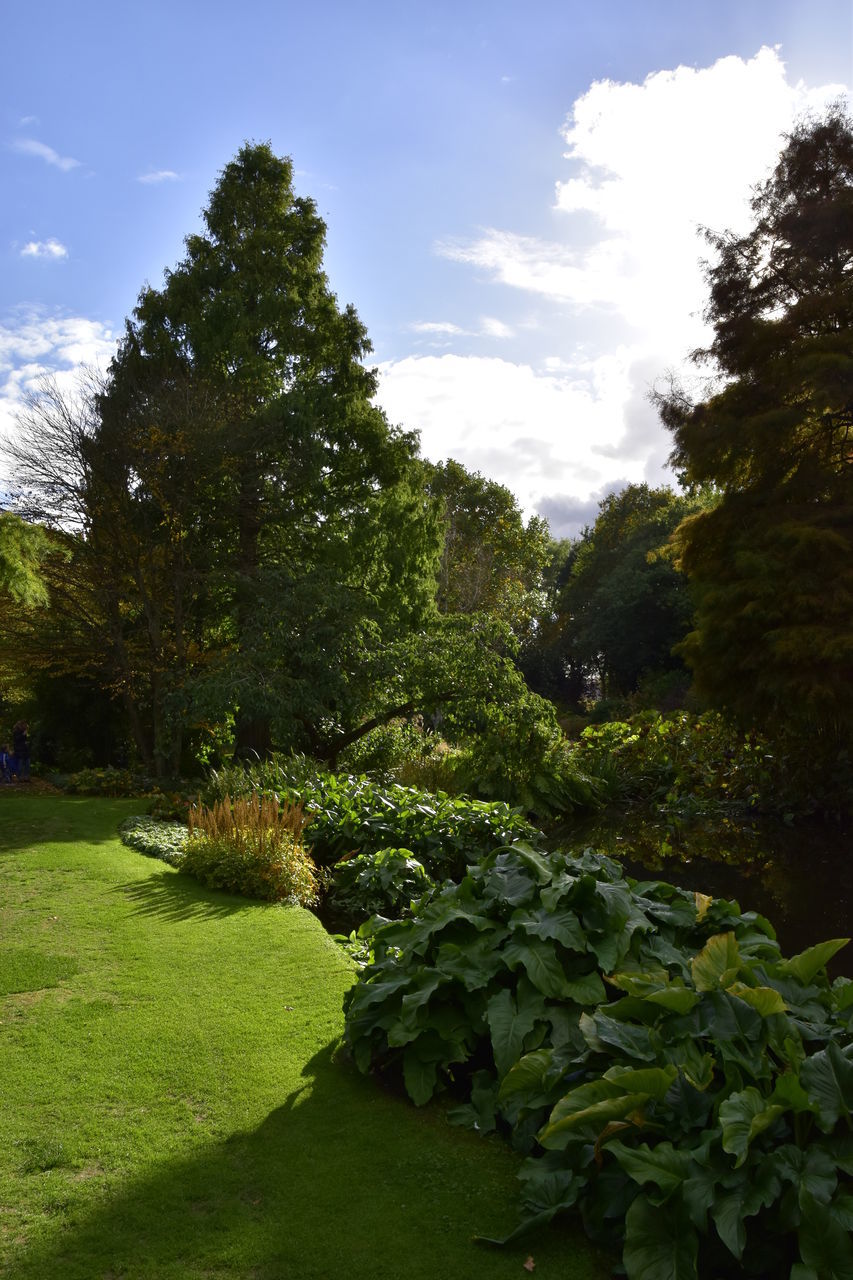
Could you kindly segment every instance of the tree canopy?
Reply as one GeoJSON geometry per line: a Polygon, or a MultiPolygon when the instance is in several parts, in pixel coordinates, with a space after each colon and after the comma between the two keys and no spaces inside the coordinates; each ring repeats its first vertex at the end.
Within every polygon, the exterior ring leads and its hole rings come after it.
{"type": "Polygon", "coordinates": [[[706,269],[710,293],[706,314],[714,335],[710,346],[693,357],[718,375],[708,398],[694,403],[678,386],[659,399],[662,418],[674,433],[673,463],[689,484],[712,484],[721,494],[718,504],[684,522],[677,536],[681,564],[691,578],[697,601],[696,625],[682,647],[700,688],[712,700],[754,724],[810,725],[834,731],[853,724],[853,210],[853,126],[838,105],[820,119],[804,121],[793,130],[770,178],[755,189],[752,201],[754,223],[748,234],[707,234],[716,257],[706,269]]]}
{"type": "Polygon", "coordinates": [[[353,308],[340,308],[321,267],[325,230],[313,203],[293,192],[291,163],[264,146],[247,145],[223,171],[204,212],[204,224],[160,288],[144,287],[106,377],[91,378],[74,401],[47,383],[22,415],[15,449],[24,514],[52,529],[52,546],[72,559],[46,558],[52,606],[35,619],[19,614],[1,625],[46,677],[82,675],[121,699],[140,759],[162,773],[178,772],[183,756],[202,757],[204,743],[235,741],[238,753],[295,748],[332,761],[343,747],[391,716],[441,710],[448,730],[482,736],[491,732],[485,707],[491,700],[541,722],[546,739],[556,731],[551,710],[529,694],[510,656],[529,617],[546,535],[541,521],[524,522],[510,493],[453,464],[430,468],[419,459],[417,436],[392,426],[374,403],[375,373],[363,363],[371,345],[353,308]]]}
{"type": "Polygon", "coordinates": [[[608,697],[635,693],[642,678],[685,669],[672,650],[688,630],[693,613],[687,581],[675,568],[665,546],[672,533],[689,512],[696,509],[699,501],[668,489],[634,483],[602,500],[596,520],[574,542],[557,545],[549,577],[547,605],[539,620],[537,634],[523,651],[522,666],[536,686],[565,701],[576,701],[596,687],[608,697]]]}
{"type": "Polygon", "coordinates": [[[18,437],[18,470],[31,516],[46,520],[73,542],[77,580],[73,600],[59,593],[105,681],[125,702],[141,756],[162,769],[177,770],[186,731],[233,717],[246,745],[264,749],[273,731],[284,745],[314,746],[348,730],[355,653],[387,643],[431,613],[441,533],[420,479],[416,437],[391,427],[373,402],[375,375],[362,364],[370,344],[353,308],[340,308],[321,269],[325,229],[312,202],[293,193],[291,164],[264,145],[246,146],[224,170],[204,213],[204,232],[188,237],[185,258],[166,275],[163,289],[144,288],[106,380],[87,389],[84,406],[70,406],[51,388],[32,401],[18,437]]]}

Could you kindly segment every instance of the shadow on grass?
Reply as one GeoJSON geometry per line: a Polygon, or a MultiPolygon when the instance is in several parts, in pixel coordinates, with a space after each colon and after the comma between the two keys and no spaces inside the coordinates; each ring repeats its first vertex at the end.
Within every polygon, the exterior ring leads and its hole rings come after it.
{"type": "Polygon", "coordinates": [[[0,853],[12,852],[42,844],[76,842],[99,844],[116,839],[119,822],[132,814],[146,812],[146,801],[137,799],[118,799],[28,794],[4,796],[0,813],[0,853]]]}
{"type": "Polygon", "coordinates": [[[157,861],[152,859],[152,874],[144,880],[133,881],[115,886],[110,892],[122,895],[133,904],[131,914],[158,918],[175,922],[191,919],[217,919],[270,905],[208,889],[189,876],[163,869],[157,861]]]}
{"type": "MultiPolygon", "coordinates": [[[[501,1232],[515,1220],[514,1161],[501,1145],[449,1127],[439,1109],[416,1110],[336,1060],[330,1045],[307,1064],[304,1081],[255,1131],[236,1134],[192,1157],[160,1165],[150,1175],[132,1180],[88,1208],[68,1203],[50,1239],[16,1258],[16,1280],[119,1278],[163,1280],[226,1276],[243,1280],[280,1280],[294,1276],[311,1280],[438,1280],[495,1280],[518,1275],[531,1243],[496,1254],[472,1243],[475,1231],[501,1232]]],[[[609,1273],[582,1240],[557,1229],[536,1241],[537,1276],[601,1277],[609,1273]]]]}

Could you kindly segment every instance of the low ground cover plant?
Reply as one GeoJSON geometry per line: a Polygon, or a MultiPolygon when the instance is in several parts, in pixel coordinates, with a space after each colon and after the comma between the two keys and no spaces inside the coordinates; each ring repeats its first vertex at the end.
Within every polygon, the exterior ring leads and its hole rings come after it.
{"type": "Polygon", "coordinates": [[[173,866],[179,866],[183,860],[189,833],[186,826],[176,822],[163,820],[149,815],[128,817],[119,825],[119,835],[124,844],[147,856],[157,858],[173,866]]]}
{"type": "Polygon", "coordinates": [[[318,894],[317,870],[301,839],[309,820],[299,803],[293,804],[255,795],[250,797],[226,798],[209,807],[199,805],[191,807],[188,817],[188,833],[181,870],[195,877],[207,886],[267,901],[285,901],[308,905],[316,901],[318,894]]]}
{"type": "Polygon", "coordinates": [[[414,918],[362,927],[373,958],[346,1001],[346,1037],[359,1068],[400,1072],[412,1101],[420,1104],[444,1089],[459,1099],[452,1117],[483,1132],[501,1130],[528,1159],[522,1170],[522,1227],[540,1226],[565,1209],[577,1209],[593,1238],[620,1242],[629,1280],[678,1280],[746,1274],[779,1280],[843,1280],[853,1272],[853,980],[828,981],[824,966],[845,940],[823,943],[791,959],[783,958],[768,921],[731,903],[664,884],[626,880],[617,864],[594,852],[545,854],[521,843],[488,855],[457,884],[438,890],[414,918]]]}
{"type": "Polygon", "coordinates": [[[374,853],[383,848],[408,848],[433,879],[460,879],[469,863],[516,839],[541,839],[541,834],[519,811],[506,804],[425,792],[395,784],[381,785],[364,776],[323,772],[301,758],[278,758],[246,768],[232,768],[213,773],[207,795],[215,800],[227,795],[262,795],[302,804],[312,819],[305,832],[305,842],[318,865],[329,866],[345,855],[374,853]]]}

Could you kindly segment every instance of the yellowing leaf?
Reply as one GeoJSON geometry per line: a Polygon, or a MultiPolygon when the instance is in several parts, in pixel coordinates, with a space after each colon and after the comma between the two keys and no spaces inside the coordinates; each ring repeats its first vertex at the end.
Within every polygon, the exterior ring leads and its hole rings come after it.
{"type": "Polygon", "coordinates": [[[701,951],[692,959],[691,968],[694,985],[698,991],[710,991],[718,989],[725,978],[725,986],[734,979],[740,966],[740,954],[734,933],[729,932],[712,936],[701,951]]]}
{"type": "Polygon", "coordinates": [[[697,914],[697,922],[701,922],[704,918],[713,900],[713,896],[696,891],[694,896],[697,914]]]}

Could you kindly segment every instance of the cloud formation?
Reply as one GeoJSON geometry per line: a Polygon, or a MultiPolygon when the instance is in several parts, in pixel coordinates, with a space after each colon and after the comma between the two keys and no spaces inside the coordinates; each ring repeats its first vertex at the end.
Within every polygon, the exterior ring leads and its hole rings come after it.
{"type": "Polygon", "coordinates": [[[18,139],[13,144],[13,148],[20,153],[34,156],[40,158],[50,165],[66,172],[79,167],[81,162],[71,157],[64,157],[51,147],[34,139],[18,139]]]}
{"type": "Polygon", "coordinates": [[[150,185],[160,184],[164,182],[175,181],[179,179],[179,174],[174,171],[165,169],[149,172],[138,176],[137,181],[140,183],[150,185]]]}
{"type": "Polygon", "coordinates": [[[20,251],[20,256],[56,260],[68,257],[68,248],[52,236],[45,241],[30,241],[23,246],[20,251]]]}
{"type": "MultiPolygon", "coordinates": [[[[65,391],[73,392],[81,367],[106,367],[116,349],[116,336],[104,324],[81,317],[46,316],[37,312],[23,310],[0,323],[0,452],[5,441],[14,435],[16,417],[26,395],[37,390],[40,380],[51,374],[65,391]]],[[[0,469],[0,483],[8,469],[3,465],[0,469]]]]}
{"type": "Polygon", "coordinates": [[[452,354],[407,359],[383,365],[380,398],[394,419],[421,430],[424,452],[433,457],[449,454],[483,469],[512,488],[526,508],[548,514],[562,529],[613,483],[644,479],[660,484],[671,444],[647,398],[650,387],[669,370],[683,370],[688,353],[708,339],[702,315],[707,290],[700,260],[707,250],[700,227],[747,229],[751,188],[769,174],[794,119],[845,94],[845,86],[790,84],[779,51],[764,47],[752,58],[724,57],[708,68],[679,67],[651,74],[640,84],[597,81],[574,104],[562,129],[570,172],[556,181],[554,210],[562,219],[563,235],[551,241],[498,227],[438,244],[438,253],[527,298],[538,310],[539,358],[522,364],[452,354]]]}

